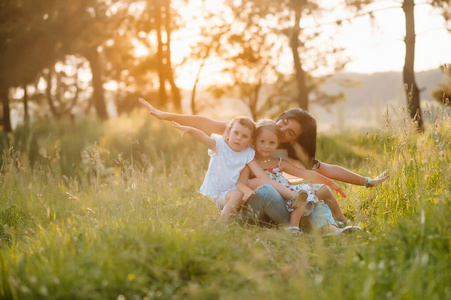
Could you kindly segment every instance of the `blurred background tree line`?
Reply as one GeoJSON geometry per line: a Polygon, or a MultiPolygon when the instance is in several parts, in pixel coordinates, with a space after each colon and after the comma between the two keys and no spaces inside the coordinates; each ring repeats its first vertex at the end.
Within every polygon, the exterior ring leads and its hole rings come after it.
{"type": "MultiPolygon", "coordinates": [[[[325,105],[343,99],[343,94],[328,95],[317,88],[326,78],[342,70],[348,61],[339,40],[334,39],[334,31],[363,14],[371,16],[371,0],[318,1],[296,0],[225,0],[209,7],[206,1],[172,0],[77,0],[68,2],[55,0],[2,0],[0,4],[0,75],[1,123],[4,131],[11,131],[11,109],[19,111],[24,123],[28,124],[36,117],[49,116],[56,119],[94,114],[101,119],[108,119],[109,105],[114,105],[118,114],[129,112],[138,105],[137,98],[141,95],[158,108],[181,112],[182,105],[182,91],[176,83],[182,72],[188,72],[190,80],[190,109],[195,115],[211,103],[196,98],[203,72],[209,64],[220,62],[222,76],[227,84],[211,84],[208,90],[214,97],[232,95],[244,103],[254,119],[270,114],[276,114],[289,107],[297,106],[308,110],[310,102],[325,105]],[[333,20],[324,31],[324,24],[314,23],[339,9],[347,14],[333,20]],[[172,47],[177,39],[185,39],[183,49],[172,47]],[[174,54],[187,53],[181,61],[173,62],[174,54]],[[288,56],[291,62],[291,68],[282,68],[288,56]],[[302,21],[307,18],[313,24],[305,26],[302,21]],[[198,24],[196,31],[189,31],[193,24],[198,24]]],[[[404,10],[406,18],[406,60],[403,72],[407,98],[412,118],[422,127],[419,100],[413,69],[415,38],[413,12],[414,0],[395,1],[395,6],[404,10]]],[[[451,9],[449,0],[427,0],[427,4],[438,8],[449,26],[451,9]]],[[[436,99],[444,103],[449,99],[449,82],[436,91],[436,99]]]]}

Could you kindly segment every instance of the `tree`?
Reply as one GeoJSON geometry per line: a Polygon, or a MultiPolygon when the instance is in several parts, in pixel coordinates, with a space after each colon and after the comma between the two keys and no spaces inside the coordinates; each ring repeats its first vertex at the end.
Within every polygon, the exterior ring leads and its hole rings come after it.
{"type": "MultiPolygon", "coordinates": [[[[277,65],[278,58],[271,55],[274,47],[270,40],[270,35],[262,34],[252,34],[247,27],[239,34],[228,35],[229,54],[225,59],[227,67],[224,68],[222,72],[231,75],[232,84],[210,90],[220,95],[223,93],[236,94],[239,100],[246,105],[252,118],[256,120],[267,115],[268,111],[272,109],[283,110],[280,106],[280,98],[270,97],[274,90],[273,86],[278,77],[282,76],[277,70],[277,65]],[[224,91],[218,93],[221,89],[224,91]]],[[[253,31],[260,31],[254,27],[253,31]]],[[[284,99],[286,104],[287,99],[284,99]]]]}
{"type": "Polygon", "coordinates": [[[58,62],[43,71],[46,83],[45,95],[52,115],[57,119],[58,119],[64,116],[72,116],[73,110],[78,103],[81,93],[86,93],[88,88],[87,84],[79,79],[78,72],[80,68],[87,65],[87,61],[80,57],[69,55],[64,58],[64,60],[58,62]],[[65,69],[64,70],[63,66],[70,67],[65,69]],[[56,66],[59,69],[55,70],[56,66]]]}
{"type": "Polygon", "coordinates": [[[451,2],[448,0],[428,0],[427,2],[433,7],[439,10],[445,22],[446,29],[450,32],[451,32],[451,2]]]}
{"type": "MultiPolygon", "coordinates": [[[[401,7],[405,16],[405,22],[406,34],[404,40],[406,47],[405,53],[406,52],[403,70],[403,80],[407,103],[407,107],[411,118],[418,132],[424,132],[424,127],[420,103],[420,92],[416,83],[415,78],[414,66],[415,58],[415,45],[416,41],[415,26],[414,9],[415,5],[414,0],[403,0],[401,7]]],[[[425,2],[441,11],[447,27],[448,31],[451,31],[451,15],[450,11],[451,5],[449,0],[429,0],[425,2]]],[[[347,4],[359,11],[375,2],[374,0],[346,0],[347,4]]],[[[371,15],[372,11],[365,13],[371,15]]]]}
{"type": "Polygon", "coordinates": [[[110,45],[105,47],[106,55],[111,63],[109,70],[111,77],[118,81],[121,89],[117,102],[121,110],[128,111],[136,105],[138,96],[148,96],[150,101],[157,107],[164,107],[171,103],[174,109],[180,111],[181,107],[181,93],[175,82],[173,65],[171,59],[171,48],[172,34],[179,26],[176,10],[172,6],[173,1],[159,0],[152,0],[130,1],[130,5],[127,18],[122,23],[114,39],[109,41],[110,45]],[[133,54],[135,46],[147,50],[147,54],[137,56],[133,54]],[[119,47],[123,51],[118,53],[115,47],[119,47]],[[172,96],[168,95],[169,86],[172,96]]]}
{"type": "MultiPolygon", "coordinates": [[[[102,45],[111,35],[118,21],[119,12],[123,11],[116,4],[121,0],[109,1],[98,0],[94,1],[82,0],[69,3],[53,0],[34,1],[30,0],[7,0],[1,2],[0,26],[0,67],[2,71],[0,77],[0,85],[3,107],[3,120],[5,130],[10,130],[8,90],[12,87],[23,87],[32,82],[48,70],[52,70],[56,62],[63,60],[67,54],[81,54],[90,60],[93,77],[94,99],[93,103],[100,118],[107,118],[105,101],[103,97],[103,81],[100,67],[104,62],[99,62],[98,51],[102,45]]],[[[54,101],[49,97],[50,108],[55,110],[54,101]]],[[[25,110],[28,110],[28,101],[24,101],[25,110]]],[[[47,71],[47,75],[51,73],[47,71]]]]}
{"type": "MultiPolygon", "coordinates": [[[[231,0],[231,4],[235,11],[240,11],[240,20],[252,20],[256,23],[260,22],[261,26],[265,26],[268,31],[257,31],[253,34],[268,34],[268,32],[283,37],[291,52],[293,67],[293,78],[296,83],[294,87],[296,91],[293,98],[299,107],[304,109],[308,109],[313,93],[319,98],[326,94],[318,93],[318,81],[313,78],[314,71],[320,68],[324,69],[328,69],[327,73],[332,74],[343,69],[347,61],[346,57],[340,56],[343,49],[335,44],[335,40],[331,38],[325,39],[326,34],[320,27],[315,26],[307,28],[301,26],[301,20],[309,18],[313,21],[322,17],[326,9],[318,5],[317,1],[299,0],[284,0],[280,1],[258,0],[244,0],[240,2],[231,0]],[[314,45],[320,41],[321,45],[314,45]],[[324,58],[329,56],[329,60],[324,58]]],[[[335,98],[336,101],[340,98],[328,95],[329,99],[335,98]]],[[[316,76],[320,77],[324,76],[324,72],[321,76],[317,72],[316,76]]],[[[249,21],[250,26],[254,25],[249,21]]]]}
{"type": "Polygon", "coordinates": [[[0,96],[2,100],[3,110],[3,127],[5,131],[12,131],[10,116],[9,97],[9,91],[11,87],[20,86],[24,86],[31,82],[33,82],[43,67],[51,61],[54,52],[58,45],[54,36],[48,26],[45,12],[48,7],[52,7],[56,2],[52,0],[38,1],[27,0],[23,1],[8,0],[0,2],[0,70],[0,96]]]}
{"type": "Polygon", "coordinates": [[[168,82],[171,87],[173,98],[174,109],[180,112],[181,108],[181,97],[179,89],[175,83],[173,73],[171,59],[171,34],[173,30],[171,6],[170,8],[171,0],[154,0],[154,11],[156,30],[158,45],[157,58],[158,56],[158,67],[157,67],[160,80],[160,86],[159,91],[160,101],[166,102],[166,82],[168,82]]]}
{"type": "Polygon", "coordinates": [[[102,119],[107,119],[108,115],[104,93],[104,68],[105,62],[102,55],[104,44],[111,38],[123,19],[125,18],[126,10],[125,6],[121,4],[120,0],[112,0],[108,1],[98,0],[93,1],[87,0],[80,0],[67,5],[65,2],[60,13],[65,18],[69,25],[65,27],[64,33],[61,37],[64,50],[64,54],[79,54],[86,58],[90,65],[92,76],[93,95],[92,96],[92,106],[94,107],[98,117],[102,119]]]}
{"type": "MultiPolygon", "coordinates": [[[[198,85],[200,80],[200,76],[202,71],[208,60],[213,54],[220,55],[224,51],[222,48],[222,37],[227,34],[230,30],[230,24],[227,24],[223,19],[223,23],[217,26],[211,25],[214,22],[205,22],[209,25],[202,27],[200,31],[202,38],[193,48],[192,53],[190,57],[195,60],[199,60],[200,64],[197,70],[191,93],[191,110],[192,114],[197,114],[201,110],[199,105],[196,100],[196,94],[198,85]]],[[[204,18],[207,20],[213,20],[213,18],[218,18],[213,15],[209,15],[204,18]]]]}
{"type": "Polygon", "coordinates": [[[407,100],[407,106],[410,116],[416,127],[417,131],[421,132],[424,131],[423,120],[420,105],[419,90],[415,80],[414,66],[415,58],[415,45],[416,37],[415,30],[414,5],[414,0],[404,0],[402,7],[405,15],[406,23],[405,22],[406,30],[405,40],[406,50],[405,61],[403,69],[403,79],[407,100]]]}

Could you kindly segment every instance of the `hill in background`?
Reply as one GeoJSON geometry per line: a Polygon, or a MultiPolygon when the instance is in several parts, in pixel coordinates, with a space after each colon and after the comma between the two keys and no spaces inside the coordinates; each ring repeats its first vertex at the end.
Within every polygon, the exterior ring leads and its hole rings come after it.
{"type": "MultiPolygon", "coordinates": [[[[326,107],[311,103],[309,111],[317,120],[319,131],[325,131],[340,132],[352,130],[363,131],[382,127],[386,122],[387,111],[389,112],[391,121],[403,119],[407,116],[405,108],[406,103],[401,72],[382,72],[370,74],[350,73],[343,73],[332,76],[322,85],[321,89],[331,94],[343,92],[346,100],[326,107]]],[[[199,90],[197,94],[197,101],[209,103],[199,114],[222,120],[228,120],[238,115],[248,115],[248,108],[233,96],[222,97],[220,101],[215,100],[211,94],[204,90],[199,90]]],[[[432,99],[431,93],[441,83],[446,82],[445,75],[438,69],[416,73],[416,81],[421,93],[421,103],[424,108],[437,106],[432,99]]],[[[183,109],[185,113],[191,113],[190,104],[191,91],[183,90],[183,109]]]]}
{"type": "MultiPolygon", "coordinates": [[[[343,92],[347,98],[343,101],[325,108],[315,105],[311,105],[311,112],[318,122],[319,130],[327,130],[340,131],[354,129],[365,129],[381,127],[385,122],[387,109],[392,119],[402,118],[406,115],[403,113],[406,102],[401,72],[382,72],[370,74],[344,73],[333,76],[327,80],[321,89],[333,94],[343,92]]],[[[423,108],[437,106],[432,99],[431,94],[433,90],[437,89],[437,85],[446,81],[445,77],[439,69],[435,69],[416,73],[416,81],[418,86],[421,91],[420,97],[423,108]]]]}

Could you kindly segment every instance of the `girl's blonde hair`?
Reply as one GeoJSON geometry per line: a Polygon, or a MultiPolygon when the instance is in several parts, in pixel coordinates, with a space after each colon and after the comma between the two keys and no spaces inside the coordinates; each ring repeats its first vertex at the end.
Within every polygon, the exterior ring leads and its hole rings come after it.
{"type": "Polygon", "coordinates": [[[252,140],[254,140],[256,136],[256,126],[254,122],[248,117],[237,117],[233,119],[227,124],[227,126],[223,136],[223,137],[226,142],[228,140],[228,136],[233,125],[238,122],[241,125],[251,130],[251,136],[252,140]]]}
{"type": "Polygon", "coordinates": [[[275,121],[268,119],[262,119],[257,122],[256,138],[263,130],[268,130],[276,135],[279,143],[281,136],[281,130],[280,128],[275,121]]]}

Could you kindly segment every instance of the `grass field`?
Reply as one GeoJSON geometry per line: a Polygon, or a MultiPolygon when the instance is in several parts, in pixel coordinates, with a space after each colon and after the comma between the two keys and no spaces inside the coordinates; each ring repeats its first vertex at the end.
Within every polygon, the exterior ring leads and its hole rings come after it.
{"type": "Polygon", "coordinates": [[[451,124],[449,115],[439,116],[422,135],[413,133],[407,125],[396,131],[390,124],[365,135],[318,136],[318,158],[326,162],[339,164],[363,175],[375,176],[386,168],[390,168],[390,179],[382,185],[371,189],[341,184],[348,195],[347,199],[339,199],[342,209],[353,224],[362,226],[367,233],[330,237],[308,234],[295,238],[276,228],[265,228],[233,223],[226,227],[217,223],[219,213],[210,201],[196,193],[208,164],[207,152],[190,138],[181,138],[176,130],[143,114],[102,122],[87,120],[76,123],[43,121],[33,125],[33,129],[19,128],[11,135],[1,135],[0,213],[0,299],[7,299],[256,299],[451,299],[451,124]]]}

